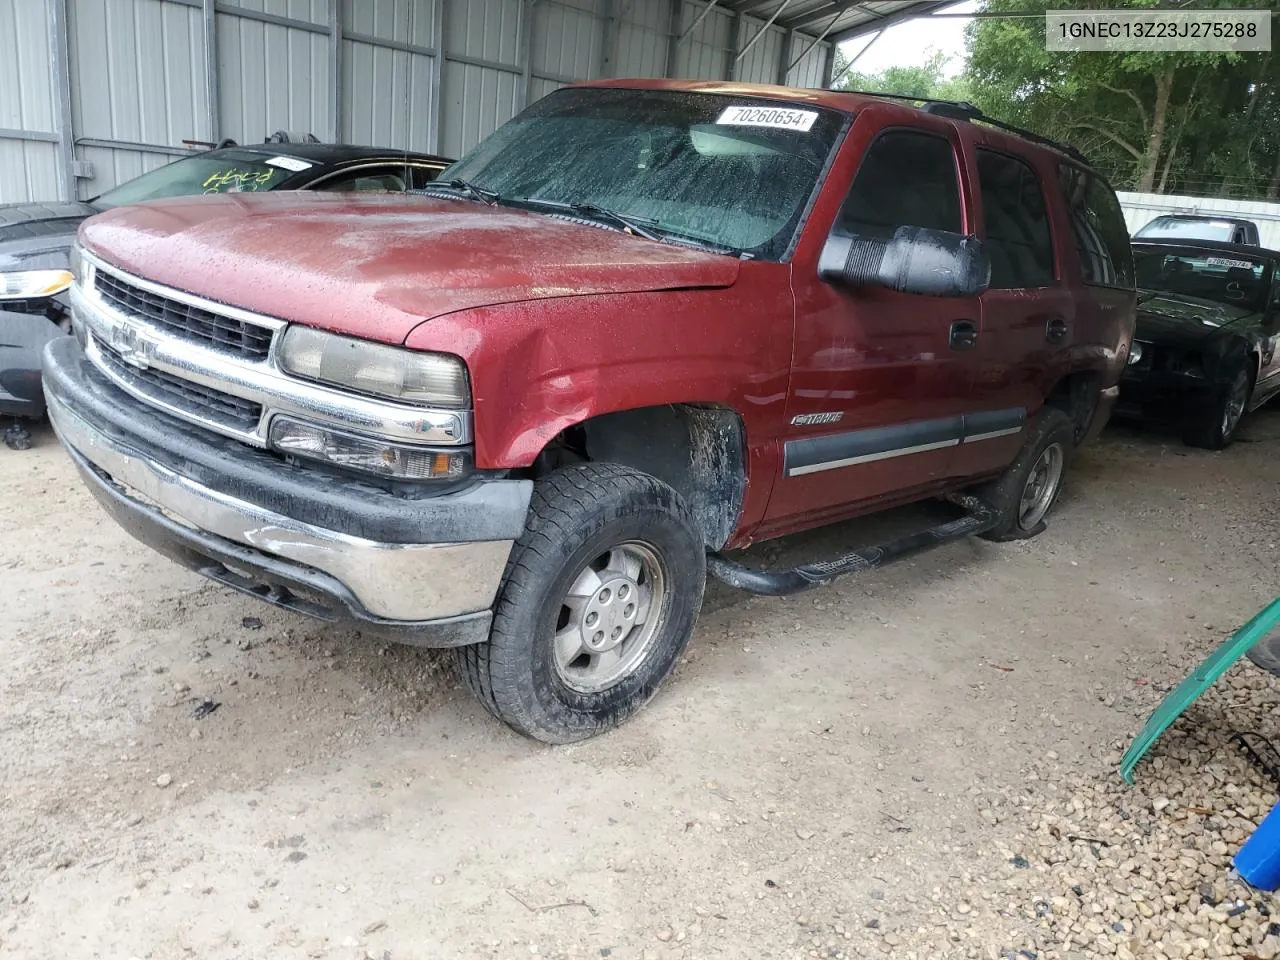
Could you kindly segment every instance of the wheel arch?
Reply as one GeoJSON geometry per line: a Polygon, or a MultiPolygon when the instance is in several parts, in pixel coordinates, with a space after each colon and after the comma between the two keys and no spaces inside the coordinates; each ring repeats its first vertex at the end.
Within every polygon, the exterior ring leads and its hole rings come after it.
{"type": "Polygon", "coordinates": [[[1077,444],[1087,435],[1098,408],[1099,393],[1102,388],[1101,376],[1097,370],[1074,370],[1059,378],[1046,393],[1044,405],[1060,410],[1070,417],[1074,425],[1077,444]]]}
{"type": "Polygon", "coordinates": [[[740,521],[747,489],[746,435],[743,418],[736,410],[716,404],[674,403],[599,414],[570,425],[545,445],[528,472],[535,479],[568,463],[584,461],[618,463],[649,474],[671,486],[688,503],[707,549],[720,550],[729,540],[740,521]]]}

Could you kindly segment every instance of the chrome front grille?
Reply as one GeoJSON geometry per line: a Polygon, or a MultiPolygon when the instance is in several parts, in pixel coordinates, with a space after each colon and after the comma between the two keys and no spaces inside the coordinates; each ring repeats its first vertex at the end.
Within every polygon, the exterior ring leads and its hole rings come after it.
{"type": "Polygon", "coordinates": [[[110,373],[138,393],[154,401],[160,406],[202,421],[211,422],[235,431],[251,432],[257,429],[262,413],[262,405],[172,375],[156,369],[139,369],[124,361],[113,349],[99,342],[96,352],[110,373]]]}
{"type": "Polygon", "coordinates": [[[472,442],[472,412],[419,407],[346,391],[292,377],[278,367],[270,349],[272,337],[286,326],[285,320],[254,313],[130,275],[82,251],[82,277],[69,291],[77,334],[90,361],[122,389],[176,417],[256,447],[267,448],[269,421],[277,414],[412,444],[466,445],[472,442]]]}
{"type": "Polygon", "coordinates": [[[183,340],[208,346],[218,350],[249,359],[259,360],[267,358],[274,329],[210,311],[188,303],[147,290],[105,270],[97,270],[95,280],[96,291],[106,303],[131,315],[140,317],[183,340]]]}

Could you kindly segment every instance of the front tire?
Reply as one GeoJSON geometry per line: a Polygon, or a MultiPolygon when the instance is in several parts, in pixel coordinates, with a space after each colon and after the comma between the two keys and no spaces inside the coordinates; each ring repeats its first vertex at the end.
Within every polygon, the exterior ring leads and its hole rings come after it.
{"type": "Polygon", "coordinates": [[[1183,442],[1190,446],[1212,450],[1221,450],[1232,442],[1247,408],[1252,389],[1252,368],[1246,361],[1239,366],[1227,387],[1207,410],[1186,426],[1183,432],[1183,442]]]}
{"type": "Polygon", "coordinates": [[[1057,501],[1070,456],[1075,447],[1076,431],[1072,418],[1061,409],[1046,406],[1042,408],[1022,451],[1001,477],[976,491],[977,495],[997,511],[1001,519],[995,528],[980,535],[985,539],[998,542],[1034,537],[1046,528],[1045,517],[1057,501]]]}
{"type": "Polygon", "coordinates": [[[652,698],[686,647],[701,605],[705,581],[705,550],[688,507],[671,487],[639,471],[613,464],[582,463],[557,471],[536,482],[526,530],[513,548],[499,593],[489,641],[458,650],[461,672],[469,688],[493,715],[527,737],[559,745],[585,739],[620,725],[652,698]]]}

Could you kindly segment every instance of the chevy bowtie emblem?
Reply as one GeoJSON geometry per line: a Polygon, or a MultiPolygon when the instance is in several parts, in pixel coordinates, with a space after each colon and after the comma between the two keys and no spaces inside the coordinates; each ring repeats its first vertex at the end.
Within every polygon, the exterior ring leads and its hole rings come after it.
{"type": "Polygon", "coordinates": [[[131,324],[118,324],[112,328],[110,336],[110,345],[123,361],[138,369],[147,369],[157,352],[157,344],[145,333],[131,324]]]}

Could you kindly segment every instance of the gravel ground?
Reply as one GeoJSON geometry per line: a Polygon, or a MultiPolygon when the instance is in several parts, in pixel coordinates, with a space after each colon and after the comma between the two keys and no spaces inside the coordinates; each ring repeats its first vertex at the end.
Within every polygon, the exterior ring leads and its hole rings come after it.
{"type": "MultiPolygon", "coordinates": [[[[0,562],[7,601],[0,642],[0,949],[3,957],[294,958],[860,958],[1277,957],[1272,901],[1231,879],[1230,859],[1277,793],[1227,741],[1239,729],[1277,737],[1275,680],[1247,662],[1234,668],[1161,740],[1129,789],[1117,777],[1119,753],[1166,690],[1280,589],[1280,411],[1249,420],[1242,443],[1219,455],[1185,449],[1166,435],[1117,427],[1075,462],[1069,492],[1046,535],[1021,545],[960,544],[790,600],[753,598],[712,587],[690,651],[663,694],[627,727],[588,743],[553,750],[518,739],[488,719],[457,687],[448,658],[317,626],[205,583],[133,543],[96,510],[46,431],[25,454],[0,450],[0,562]]],[[[784,563],[876,534],[862,524],[795,538],[761,552],[784,563]]]]}

